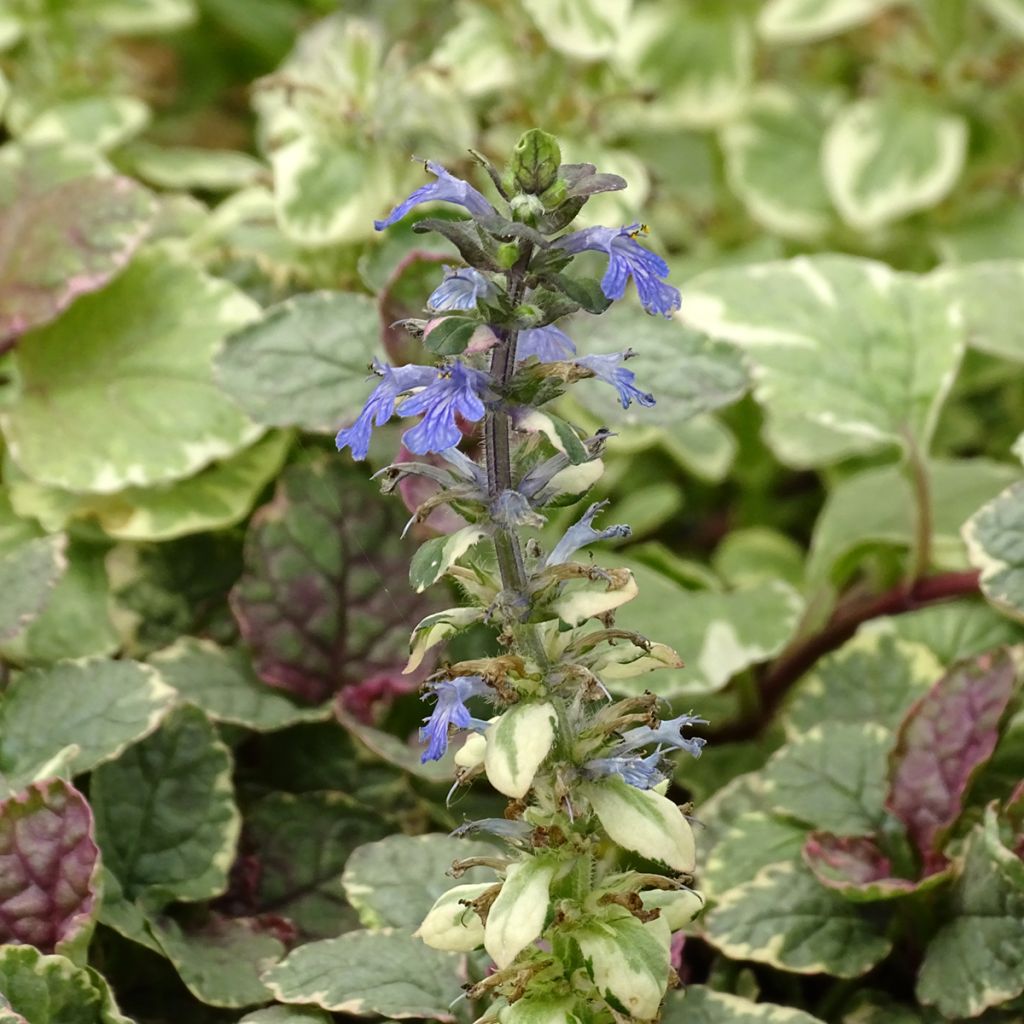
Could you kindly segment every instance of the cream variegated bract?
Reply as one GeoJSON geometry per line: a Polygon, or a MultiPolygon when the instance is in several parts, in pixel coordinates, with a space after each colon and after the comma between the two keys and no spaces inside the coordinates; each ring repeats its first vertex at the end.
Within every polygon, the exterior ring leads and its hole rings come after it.
{"type": "Polygon", "coordinates": [[[548,754],[553,743],[556,712],[550,703],[535,704],[519,704],[507,711],[486,731],[485,769],[490,782],[500,792],[513,799],[521,799],[529,791],[537,770],[548,754]]]}
{"type": "Polygon", "coordinates": [[[555,863],[536,857],[531,857],[513,864],[509,867],[500,893],[490,908],[484,932],[484,946],[499,968],[507,967],[521,951],[538,938],[543,930],[550,900],[550,884],[555,871],[555,863]]]}
{"type": "Polygon", "coordinates": [[[438,898],[415,933],[425,944],[435,949],[459,952],[468,952],[482,945],[484,940],[484,926],[479,916],[466,903],[481,897],[493,884],[484,882],[454,886],[438,898]]]}

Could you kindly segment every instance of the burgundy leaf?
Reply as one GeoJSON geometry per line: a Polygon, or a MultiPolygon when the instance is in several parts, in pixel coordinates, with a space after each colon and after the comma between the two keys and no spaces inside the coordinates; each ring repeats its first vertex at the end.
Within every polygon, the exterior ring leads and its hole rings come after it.
{"type": "Polygon", "coordinates": [[[395,363],[424,362],[427,355],[422,345],[398,322],[407,318],[421,318],[425,316],[424,297],[432,292],[444,277],[440,266],[452,262],[452,254],[416,249],[407,253],[394,268],[378,296],[378,306],[381,316],[382,344],[390,360],[395,363]]]}
{"type": "Polygon", "coordinates": [[[156,206],[150,194],[131,179],[117,176],[99,176],[85,168],[67,166],[48,149],[29,150],[0,163],[0,351],[6,350],[26,331],[53,319],[80,295],[101,288],[126,264],[148,231],[156,206]]]}
{"type": "Polygon", "coordinates": [[[945,862],[940,851],[947,834],[961,813],[965,793],[976,771],[990,759],[998,739],[1000,722],[1017,685],[1017,668],[1006,650],[1001,649],[955,665],[932,688],[911,707],[899,729],[896,746],[890,756],[890,781],[886,807],[903,823],[922,856],[926,875],[940,868],[945,862]]]}
{"type": "Polygon", "coordinates": [[[918,885],[912,880],[893,877],[892,864],[870,836],[842,837],[819,831],[809,834],[802,851],[803,860],[823,885],[856,900],[875,900],[889,898],[913,891],[918,885]]]}
{"type": "Polygon", "coordinates": [[[408,564],[416,545],[400,538],[404,520],[401,503],[381,497],[375,485],[338,455],[290,467],[280,479],[274,499],[255,514],[246,537],[243,575],[231,592],[231,604],[243,636],[252,649],[256,671],[266,682],[308,700],[321,701],[348,685],[397,669],[405,662],[411,626],[437,607],[432,597],[413,594],[407,582],[408,564]]]}
{"type": "Polygon", "coordinates": [[[48,954],[65,946],[90,928],[97,906],[98,849],[93,837],[93,814],[83,795],[64,779],[50,779],[30,786],[0,803],[0,943],[29,944],[48,954]]]}
{"type": "MultiPolygon", "coordinates": [[[[440,491],[440,484],[422,475],[410,474],[401,479],[397,486],[397,491],[409,513],[415,513],[420,506],[440,491]]],[[[467,525],[467,521],[449,506],[447,503],[434,508],[418,527],[428,536],[436,534],[451,534],[467,525]]],[[[416,456],[411,452],[401,444],[395,462],[426,462],[437,467],[448,468],[448,464],[439,455],[432,453],[425,456],[416,456]]]]}

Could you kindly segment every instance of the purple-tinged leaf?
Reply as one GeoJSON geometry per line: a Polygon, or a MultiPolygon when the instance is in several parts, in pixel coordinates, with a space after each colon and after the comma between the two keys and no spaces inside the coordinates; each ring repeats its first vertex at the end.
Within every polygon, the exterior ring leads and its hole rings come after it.
{"type": "Polygon", "coordinates": [[[1013,834],[1013,838],[1010,846],[1017,855],[1024,860],[1024,780],[1021,780],[1017,785],[1006,802],[1005,813],[1013,834]]]}
{"type": "Polygon", "coordinates": [[[922,856],[926,875],[942,867],[945,862],[940,850],[948,832],[960,815],[965,794],[976,771],[990,759],[998,739],[1000,722],[1017,685],[1017,666],[1004,648],[953,666],[933,687],[910,708],[899,730],[896,744],[890,756],[890,779],[886,807],[903,823],[922,856]]]}
{"type": "Polygon", "coordinates": [[[86,799],[70,783],[58,778],[35,783],[0,804],[0,943],[29,944],[46,953],[84,947],[92,930],[97,908],[98,849],[93,837],[93,817],[86,799]]]}
{"type": "Polygon", "coordinates": [[[406,253],[387,278],[377,298],[381,322],[381,340],[389,361],[396,364],[423,362],[426,354],[422,345],[398,322],[404,319],[424,316],[424,297],[430,293],[443,277],[442,265],[453,262],[451,253],[432,252],[425,249],[415,249],[406,253]]]}
{"type": "Polygon", "coordinates": [[[79,296],[102,288],[129,260],[149,229],[156,208],[152,196],[134,181],[120,176],[103,175],[83,167],[71,167],[48,148],[12,150],[0,163],[0,351],[7,349],[27,330],[51,321],[79,296]]]}
{"type": "Polygon", "coordinates": [[[347,685],[405,664],[409,626],[437,606],[410,591],[405,576],[415,545],[400,539],[404,519],[399,504],[380,497],[375,485],[337,456],[291,467],[280,479],[274,499],[255,514],[246,538],[243,575],[231,593],[231,604],[242,633],[253,652],[255,669],[264,681],[308,700],[321,701],[347,685]]]}
{"type": "Polygon", "coordinates": [[[826,832],[817,831],[809,834],[802,851],[803,860],[822,884],[853,901],[873,901],[893,898],[936,885],[948,877],[948,873],[935,873],[920,881],[894,877],[891,862],[879,848],[872,836],[842,837],[826,832]]]}

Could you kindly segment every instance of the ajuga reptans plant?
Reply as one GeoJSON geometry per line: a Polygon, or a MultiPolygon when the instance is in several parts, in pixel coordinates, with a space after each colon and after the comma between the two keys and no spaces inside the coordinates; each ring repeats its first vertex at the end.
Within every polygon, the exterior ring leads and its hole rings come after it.
{"type": "MultiPolygon", "coordinates": [[[[454,244],[466,265],[449,268],[427,301],[427,318],[406,323],[436,358],[432,365],[373,366],[378,382],[357,420],[338,434],[337,445],[364,459],[373,429],[396,415],[416,420],[402,437],[406,450],[435,460],[394,462],[381,473],[387,491],[411,474],[427,477],[440,488],[412,517],[415,523],[447,503],[468,522],[456,532],[427,541],[412,560],[411,581],[420,590],[446,576],[456,581],[468,604],[429,616],[413,629],[408,672],[419,668],[428,650],[475,622],[496,625],[501,654],[445,666],[424,684],[432,709],[421,731],[425,760],[441,758],[457,736],[455,790],[481,774],[509,800],[504,818],[469,822],[458,832],[489,832],[504,842],[505,854],[455,863],[454,874],[481,863],[495,871],[496,881],[453,887],[434,905],[417,933],[430,947],[468,952],[483,945],[497,969],[469,990],[471,999],[492,999],[484,1020],[605,1022],[655,1019],[672,978],[670,935],[695,915],[702,901],[686,884],[695,866],[693,833],[686,815],[667,796],[669,755],[680,750],[698,757],[703,741],[686,733],[703,719],[687,714],[664,720],[655,694],[613,700],[616,681],[681,664],[672,648],[614,626],[614,610],[637,595],[636,583],[628,569],[600,567],[580,551],[597,540],[628,535],[627,525],[595,526],[601,504],[593,503],[549,550],[535,536],[550,509],[580,502],[600,474],[607,430],[588,436],[547,409],[550,403],[580,379],[596,378],[611,385],[623,407],[655,403],[626,364],[632,351],[586,356],[556,322],[572,313],[599,314],[624,296],[630,277],[647,312],[668,317],[680,305],[679,293],[665,282],[669,267],[641,242],[643,226],[569,228],[591,194],[624,188],[624,180],[587,164],[562,164],[556,139],[534,129],[521,137],[503,174],[481,159],[494,185],[495,201],[434,163],[424,165],[431,178],[375,226],[382,231],[422,203],[441,200],[465,208],[469,218],[421,220],[413,230],[439,232],[454,244]],[[572,273],[575,257],[588,250],[606,255],[608,267],[599,281],[572,273]],[[459,449],[465,427],[482,423],[482,459],[478,462],[459,449]],[[632,869],[661,864],[665,872],[632,869]]],[[[586,319],[581,316],[572,331],[584,334],[586,319]]]]}

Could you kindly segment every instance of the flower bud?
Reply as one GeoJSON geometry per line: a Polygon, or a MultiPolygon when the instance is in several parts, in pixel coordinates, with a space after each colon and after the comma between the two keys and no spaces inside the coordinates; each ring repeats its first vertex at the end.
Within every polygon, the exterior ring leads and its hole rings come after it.
{"type": "Polygon", "coordinates": [[[516,145],[509,163],[509,172],[517,187],[524,193],[533,194],[542,193],[555,183],[561,163],[561,154],[559,145],[555,137],[539,129],[530,129],[521,136],[516,145]]]}
{"type": "Polygon", "coordinates": [[[536,196],[525,192],[512,197],[510,201],[510,207],[514,221],[532,226],[536,226],[540,218],[545,212],[543,202],[536,196]]]}
{"type": "Polygon", "coordinates": [[[659,909],[671,932],[678,931],[695,918],[704,908],[703,898],[696,891],[685,889],[665,890],[659,889],[645,890],[639,893],[645,910],[659,909]]]}
{"type": "Polygon", "coordinates": [[[482,945],[484,940],[484,925],[477,913],[460,901],[473,901],[493,886],[493,882],[456,885],[437,899],[414,935],[419,938],[428,946],[435,949],[459,952],[468,952],[482,945]]]}
{"type": "Polygon", "coordinates": [[[483,764],[486,750],[486,740],[484,735],[480,733],[471,733],[454,756],[454,762],[456,766],[466,769],[473,769],[483,764]]]}
{"type": "Polygon", "coordinates": [[[550,900],[549,887],[555,868],[553,862],[535,857],[530,857],[509,867],[500,893],[490,908],[484,932],[484,947],[500,969],[508,966],[522,950],[540,936],[543,930],[550,900]]]}
{"type": "Polygon", "coordinates": [[[521,799],[529,791],[537,770],[547,755],[553,742],[556,714],[550,703],[530,704],[523,703],[514,706],[503,714],[486,732],[485,766],[487,777],[496,790],[513,799],[521,799]]]}
{"type": "Polygon", "coordinates": [[[496,256],[497,261],[501,267],[508,269],[512,268],[521,256],[519,244],[515,242],[508,242],[499,246],[496,256]]]}

